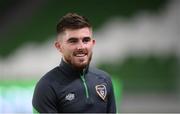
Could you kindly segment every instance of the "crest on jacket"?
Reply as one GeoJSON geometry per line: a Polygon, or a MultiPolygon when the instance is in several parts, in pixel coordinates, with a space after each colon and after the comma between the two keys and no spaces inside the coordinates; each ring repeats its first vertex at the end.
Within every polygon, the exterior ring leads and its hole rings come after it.
{"type": "Polygon", "coordinates": [[[105,85],[103,84],[99,84],[101,85],[97,85],[95,86],[97,94],[101,97],[99,98],[101,98],[105,101],[107,94],[107,90],[105,85]]]}

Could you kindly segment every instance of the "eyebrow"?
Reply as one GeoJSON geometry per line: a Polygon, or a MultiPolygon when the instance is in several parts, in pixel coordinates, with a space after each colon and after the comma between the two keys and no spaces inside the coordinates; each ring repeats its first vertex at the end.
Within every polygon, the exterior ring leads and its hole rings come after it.
{"type": "Polygon", "coordinates": [[[87,38],[91,39],[91,37],[87,36],[88,37],[83,37],[83,39],[87,38]]]}
{"type": "Polygon", "coordinates": [[[68,42],[79,39],[75,37],[71,37],[66,41],[68,42]]]}
{"type": "MultiPolygon", "coordinates": [[[[79,39],[76,37],[70,37],[67,41],[75,40],[79,39]]],[[[87,39],[85,38],[91,39],[91,37],[87,36],[82,38],[85,39],[87,39]]]]}

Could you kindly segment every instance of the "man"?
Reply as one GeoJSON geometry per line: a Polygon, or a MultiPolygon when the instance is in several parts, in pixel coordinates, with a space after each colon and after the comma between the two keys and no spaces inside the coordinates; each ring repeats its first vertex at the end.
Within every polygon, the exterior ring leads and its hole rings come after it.
{"type": "Polygon", "coordinates": [[[116,109],[114,96],[112,84],[110,77],[105,72],[89,66],[92,56],[92,51],[94,44],[95,46],[95,41],[92,37],[92,27],[86,18],[75,13],[68,13],[63,17],[57,25],[57,38],[55,42],[55,46],[62,55],[62,59],[60,65],[56,67],[43,76],[39,81],[36,86],[34,93],[32,102],[34,110],[40,113],[66,113],[66,112],[70,113],[74,112],[79,113],[115,113],[116,109]]]}

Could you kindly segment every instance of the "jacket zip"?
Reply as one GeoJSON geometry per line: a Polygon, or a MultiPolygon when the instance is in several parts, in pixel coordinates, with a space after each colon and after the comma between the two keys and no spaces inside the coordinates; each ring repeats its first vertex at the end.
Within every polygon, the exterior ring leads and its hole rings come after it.
{"type": "Polygon", "coordinates": [[[81,76],[80,74],[81,80],[83,81],[84,89],[85,87],[86,98],[88,99],[89,98],[89,94],[87,86],[84,75],[84,72],[81,76]]]}

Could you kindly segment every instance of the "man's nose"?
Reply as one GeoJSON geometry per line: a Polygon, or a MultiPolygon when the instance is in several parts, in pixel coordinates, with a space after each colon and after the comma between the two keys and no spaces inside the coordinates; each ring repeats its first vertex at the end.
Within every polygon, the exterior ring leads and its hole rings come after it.
{"type": "Polygon", "coordinates": [[[84,45],[83,41],[79,41],[77,48],[78,49],[83,49],[85,44],[84,45]]]}

